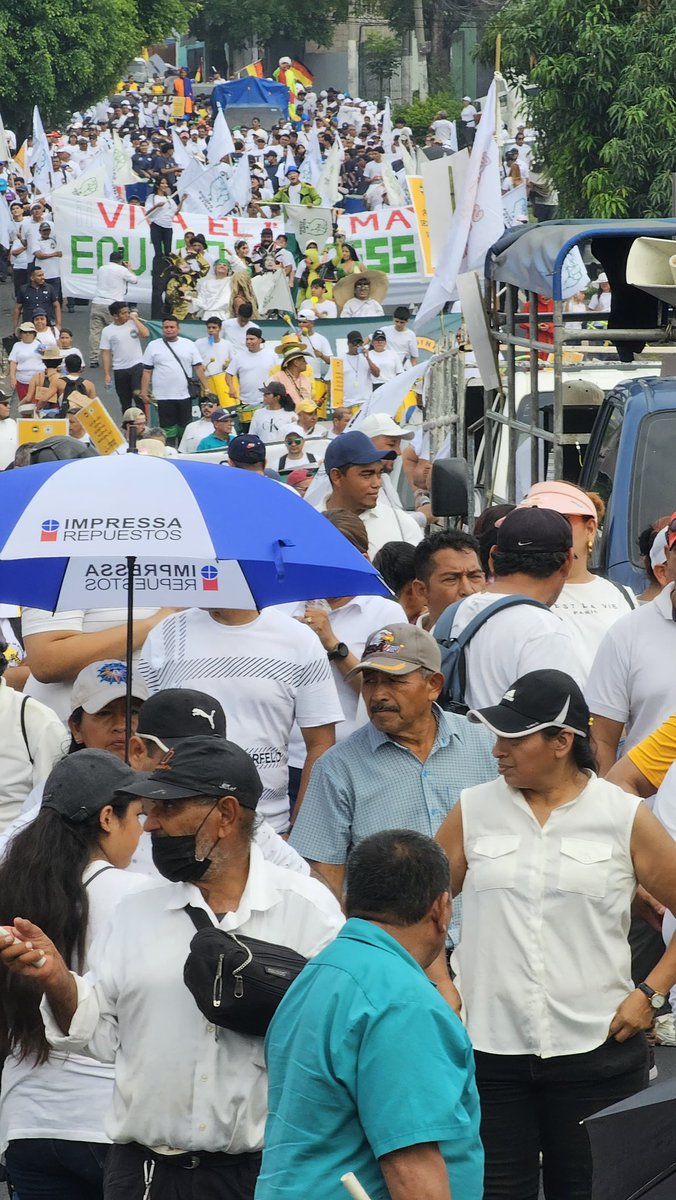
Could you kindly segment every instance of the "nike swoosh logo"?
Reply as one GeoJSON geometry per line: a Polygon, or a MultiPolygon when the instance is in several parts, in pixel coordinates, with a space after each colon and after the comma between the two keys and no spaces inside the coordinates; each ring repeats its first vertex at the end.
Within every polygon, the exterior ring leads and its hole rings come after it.
{"type": "Polygon", "coordinates": [[[519,547],[533,545],[532,541],[518,541],[517,544],[519,547]]]}

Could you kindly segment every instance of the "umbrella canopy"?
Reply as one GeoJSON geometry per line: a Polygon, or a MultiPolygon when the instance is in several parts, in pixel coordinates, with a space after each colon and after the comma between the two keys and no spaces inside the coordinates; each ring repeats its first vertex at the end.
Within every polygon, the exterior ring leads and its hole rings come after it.
{"type": "Polygon", "coordinates": [[[363,594],[390,594],[374,568],[335,528],[301,498],[274,481],[220,465],[129,455],[36,465],[0,475],[0,600],[48,609],[99,608],[126,602],[129,578],[133,578],[134,597],[141,605],[256,608],[296,600],[363,594]]]}
{"type": "Polygon", "coordinates": [[[672,1200],[676,1193],[676,1080],[671,1079],[648,1088],[595,1114],[584,1122],[591,1141],[593,1161],[593,1200],[638,1200],[643,1197],[650,1200],[672,1200]]]}

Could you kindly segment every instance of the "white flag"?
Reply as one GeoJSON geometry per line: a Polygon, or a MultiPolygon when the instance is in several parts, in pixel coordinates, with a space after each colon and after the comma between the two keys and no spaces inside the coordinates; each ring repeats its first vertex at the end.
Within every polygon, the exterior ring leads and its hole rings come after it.
{"type": "Polygon", "coordinates": [[[229,182],[230,194],[233,205],[239,205],[242,212],[246,211],[251,198],[251,176],[249,158],[244,153],[237,164],[229,182]]]}
{"type": "Polygon", "coordinates": [[[310,240],[316,242],[320,254],[333,236],[333,215],[331,209],[305,205],[284,205],[285,228],[295,236],[302,253],[304,253],[310,240]]]}
{"type": "Polygon", "coordinates": [[[218,163],[202,172],[199,178],[184,189],[182,185],[182,193],[188,196],[188,202],[187,207],[189,211],[198,211],[207,213],[214,218],[224,216],[233,209],[234,204],[228,180],[226,164],[218,163]]]}
{"type": "Polygon", "coordinates": [[[423,378],[432,364],[437,358],[433,356],[425,361],[407,369],[375,390],[372,397],[364,403],[351,420],[348,427],[354,429],[360,426],[365,417],[373,413],[384,414],[394,417],[406,396],[418,380],[423,378]]]}
{"type": "Polygon", "coordinates": [[[123,188],[127,185],[141,182],[140,177],[133,171],[130,154],[125,150],[116,128],[113,132],[113,183],[116,187],[123,188]]]}
{"type": "Polygon", "coordinates": [[[295,308],[285,271],[279,269],[253,277],[252,285],[257,301],[260,316],[263,317],[272,310],[295,314],[295,308]]]}
{"type": "Polygon", "coordinates": [[[404,191],[394,171],[390,162],[383,158],[380,164],[382,171],[382,178],[386,193],[388,205],[392,207],[402,207],[407,203],[404,191]]]}
{"type": "Polygon", "coordinates": [[[12,153],[7,140],[3,121],[0,116],[0,160],[9,164],[12,162],[12,153]]]}
{"type": "Polygon", "coordinates": [[[113,196],[113,190],[110,178],[104,166],[100,163],[91,166],[72,182],[63,185],[56,189],[54,194],[60,197],[71,196],[82,198],[100,198],[113,196]]]}
{"type": "Polygon", "coordinates": [[[390,101],[388,96],[385,101],[382,123],[381,141],[385,154],[390,154],[392,150],[392,139],[393,139],[390,101]]]}
{"type": "Polygon", "coordinates": [[[311,176],[308,182],[316,187],[321,174],[323,164],[321,147],[320,145],[317,125],[315,120],[312,125],[308,140],[308,146],[306,156],[303,165],[309,164],[311,176]]]}
{"type": "Polygon", "coordinates": [[[322,198],[323,204],[328,207],[334,206],[340,195],[338,184],[340,176],[340,165],[338,145],[335,141],[329,150],[326,160],[323,165],[316,187],[322,198]]]}
{"type": "Polygon", "coordinates": [[[505,228],[510,229],[515,226],[528,223],[527,189],[525,182],[502,196],[503,213],[505,228]]]}
{"type": "Polygon", "coordinates": [[[51,157],[48,143],[37,104],[33,112],[33,144],[30,151],[29,162],[33,171],[33,183],[38,194],[47,195],[52,191],[53,186],[51,157]]]}
{"type": "Polygon", "coordinates": [[[10,248],[14,240],[16,233],[12,223],[8,206],[5,200],[4,196],[0,196],[0,245],[6,249],[10,248]]]}
{"type": "Polygon", "coordinates": [[[472,149],[463,189],[450,222],[448,236],[436,269],[416,317],[415,326],[419,328],[441,312],[445,304],[457,297],[456,281],[458,274],[482,268],[486,253],[504,231],[499,165],[499,152],[495,138],[496,94],[497,83],[495,78],[489,90],[472,149]]]}
{"type": "Polygon", "coordinates": [[[235,153],[235,147],[229,127],[222,108],[219,107],[213,126],[213,130],[207,146],[207,163],[212,166],[224,157],[235,153]]]}
{"type": "Polygon", "coordinates": [[[188,153],[180,139],[175,127],[172,126],[171,130],[173,151],[173,156],[178,166],[184,168],[188,167],[191,161],[191,157],[188,153]]]}

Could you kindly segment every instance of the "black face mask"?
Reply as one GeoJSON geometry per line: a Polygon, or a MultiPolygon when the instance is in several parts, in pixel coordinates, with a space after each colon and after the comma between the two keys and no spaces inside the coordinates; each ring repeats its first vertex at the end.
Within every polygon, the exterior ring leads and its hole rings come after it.
{"type": "Polygon", "coordinates": [[[203,858],[198,858],[196,852],[196,836],[217,805],[217,801],[210,809],[194,833],[186,835],[168,836],[164,834],[160,836],[153,832],[151,836],[153,861],[158,871],[171,882],[180,882],[195,883],[202,879],[211,864],[209,855],[218,841],[213,842],[207,855],[203,858]]]}

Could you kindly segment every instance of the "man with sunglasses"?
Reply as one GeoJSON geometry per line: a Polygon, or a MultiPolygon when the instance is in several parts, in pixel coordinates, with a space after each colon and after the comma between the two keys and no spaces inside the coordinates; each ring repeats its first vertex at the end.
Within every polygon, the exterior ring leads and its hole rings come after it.
{"type": "Polygon", "coordinates": [[[279,461],[278,468],[280,472],[294,470],[300,468],[314,465],[317,461],[316,457],[305,449],[305,432],[299,424],[291,424],[287,429],[284,439],[286,449],[279,461]]]}

